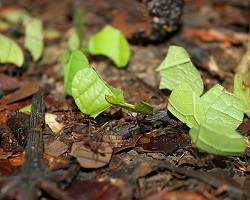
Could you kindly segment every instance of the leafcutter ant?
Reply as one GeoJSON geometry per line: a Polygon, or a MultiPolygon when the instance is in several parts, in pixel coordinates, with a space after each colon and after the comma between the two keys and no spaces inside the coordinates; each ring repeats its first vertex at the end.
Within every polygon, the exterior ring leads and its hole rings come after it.
{"type": "Polygon", "coordinates": [[[59,132],[61,133],[67,129],[67,133],[68,132],[85,133],[86,131],[87,124],[85,123],[87,122],[86,117],[87,116],[82,113],[78,112],[79,113],[74,113],[70,110],[71,111],[63,111],[63,113],[62,115],[57,117],[56,119],[60,124],[60,122],[64,124],[66,126],[59,132]]]}
{"type": "Polygon", "coordinates": [[[145,121],[145,115],[144,115],[140,113],[128,113],[129,114],[125,114],[124,118],[126,123],[127,122],[132,122],[139,125],[140,124],[144,123],[145,121]]]}
{"type": "Polygon", "coordinates": [[[103,132],[106,127],[107,127],[108,123],[109,122],[105,122],[98,130],[94,131],[91,130],[91,126],[89,123],[89,131],[88,135],[84,138],[83,143],[83,145],[87,148],[92,151],[93,155],[97,155],[96,160],[98,160],[98,155],[103,156],[104,156],[106,151],[107,151],[107,146],[109,149],[111,148],[110,143],[104,142],[103,139],[103,132]]]}

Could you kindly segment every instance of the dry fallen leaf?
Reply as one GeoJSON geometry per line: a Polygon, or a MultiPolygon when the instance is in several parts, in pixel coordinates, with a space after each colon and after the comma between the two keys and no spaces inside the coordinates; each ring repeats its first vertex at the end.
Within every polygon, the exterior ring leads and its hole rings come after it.
{"type": "Polygon", "coordinates": [[[83,146],[83,142],[76,142],[72,144],[71,155],[77,158],[77,160],[81,167],[88,168],[99,168],[104,166],[108,164],[111,158],[113,151],[113,149],[111,148],[109,143],[103,142],[96,142],[96,145],[98,148],[95,152],[88,147],[84,145],[83,146]]]}
{"type": "Polygon", "coordinates": [[[66,126],[62,123],[59,123],[56,121],[57,115],[49,113],[46,113],[45,116],[45,124],[47,124],[54,133],[58,133],[66,126]]]}
{"type": "Polygon", "coordinates": [[[53,142],[46,146],[45,147],[44,152],[47,154],[51,155],[55,157],[57,157],[61,155],[67,151],[68,149],[68,145],[67,145],[59,140],[58,138],[57,140],[53,141],[53,142]]]}
{"type": "Polygon", "coordinates": [[[29,82],[25,84],[19,89],[13,93],[12,94],[9,98],[8,100],[7,98],[6,104],[9,104],[20,100],[30,96],[37,92],[39,89],[39,83],[37,82],[29,82]]]}

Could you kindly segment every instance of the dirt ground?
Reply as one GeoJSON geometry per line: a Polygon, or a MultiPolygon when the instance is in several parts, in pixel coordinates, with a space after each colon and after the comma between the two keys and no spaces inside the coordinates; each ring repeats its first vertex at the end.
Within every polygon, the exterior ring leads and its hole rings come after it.
{"type": "MultiPolygon", "coordinates": [[[[46,176],[31,187],[35,193],[35,199],[64,199],[70,198],[87,200],[94,199],[245,199],[250,199],[250,156],[249,143],[244,155],[236,157],[227,157],[207,154],[199,151],[191,141],[188,135],[188,128],[182,124],[169,124],[156,128],[151,128],[144,133],[132,134],[126,138],[119,134],[109,134],[112,130],[127,125],[132,129],[137,126],[140,122],[126,121],[125,117],[132,114],[113,106],[94,119],[81,113],[77,108],[72,97],[65,95],[62,71],[62,65],[59,61],[60,56],[67,46],[67,39],[74,29],[73,18],[74,9],[80,8],[84,17],[84,38],[87,42],[92,35],[102,29],[105,25],[110,24],[120,29],[129,40],[131,55],[129,63],[124,69],[119,69],[106,57],[87,54],[91,66],[95,67],[105,81],[112,86],[123,90],[126,101],[135,105],[143,100],[152,105],[156,111],[167,107],[170,90],[159,90],[160,75],[155,70],[165,58],[170,45],[177,45],[185,48],[201,75],[205,86],[205,91],[217,83],[222,84],[228,91],[233,92],[233,78],[238,66],[246,51],[249,34],[250,4],[249,0],[236,1],[210,0],[185,0],[180,20],[176,25],[176,30],[171,31],[164,37],[156,33],[149,32],[145,38],[137,35],[144,22],[142,18],[136,16],[142,12],[147,12],[145,6],[147,1],[141,0],[125,0],[121,1],[109,0],[104,1],[98,0],[87,1],[73,0],[23,0],[17,1],[0,1],[0,21],[4,13],[9,12],[14,9],[24,8],[33,16],[43,20],[45,30],[51,29],[59,31],[56,37],[45,36],[45,48],[42,58],[37,62],[33,62],[29,53],[25,50],[25,64],[21,69],[9,64],[1,64],[0,71],[1,81],[0,119],[1,135],[0,158],[0,179],[1,195],[4,188],[11,188],[7,196],[0,195],[3,199],[17,199],[22,191],[21,187],[23,179],[18,179],[20,186],[11,185],[18,174],[23,173],[22,165],[25,159],[25,147],[27,135],[18,142],[17,134],[23,134],[27,131],[29,118],[21,115],[8,124],[9,119],[15,111],[31,103],[32,96],[37,90],[39,85],[44,96],[46,104],[45,119],[45,127],[43,133],[43,160],[49,167],[47,171],[42,170],[46,176]],[[13,133],[20,128],[23,132],[13,133]],[[21,89],[21,94],[14,92],[21,89]],[[63,195],[59,195],[61,190],[63,195]]],[[[21,24],[9,26],[6,30],[0,29],[0,33],[12,38],[21,45],[23,41],[24,31],[21,24]]],[[[246,116],[239,129],[249,142],[250,119],[246,116]]],[[[250,73],[250,67],[245,76],[250,73]]]]}

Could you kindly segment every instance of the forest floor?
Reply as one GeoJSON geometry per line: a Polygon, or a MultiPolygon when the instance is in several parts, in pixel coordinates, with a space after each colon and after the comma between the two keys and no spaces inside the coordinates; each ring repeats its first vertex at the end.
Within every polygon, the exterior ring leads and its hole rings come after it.
{"type": "MultiPolygon", "coordinates": [[[[1,64],[0,73],[0,87],[1,91],[0,110],[1,144],[0,149],[0,180],[1,194],[7,188],[11,188],[6,199],[15,199],[23,191],[18,187],[11,185],[13,179],[23,172],[22,166],[25,159],[25,147],[29,125],[29,118],[19,115],[15,111],[31,104],[33,94],[37,92],[40,87],[45,99],[45,127],[43,131],[43,160],[49,167],[49,185],[39,177],[39,182],[33,185],[36,197],[45,199],[64,198],[58,194],[58,190],[64,191],[65,197],[75,199],[151,199],[250,199],[250,153],[249,144],[244,154],[240,156],[221,156],[200,152],[190,140],[187,126],[179,124],[177,119],[173,119],[177,125],[166,123],[159,127],[147,129],[144,133],[133,134],[134,127],[143,126],[135,117],[129,120],[125,119],[132,113],[122,109],[112,106],[94,119],[81,113],[75,104],[72,97],[65,95],[62,65],[59,59],[63,52],[67,47],[67,40],[74,29],[73,16],[74,8],[79,7],[83,13],[84,21],[84,40],[88,41],[91,36],[102,29],[105,25],[110,24],[118,27],[122,23],[121,31],[128,37],[131,54],[129,63],[124,69],[117,68],[111,60],[103,56],[95,56],[87,54],[91,66],[95,68],[106,82],[113,87],[121,89],[127,102],[134,104],[145,101],[154,107],[155,111],[167,108],[170,91],[166,90],[159,90],[160,76],[156,69],[167,55],[168,50],[171,45],[178,45],[186,49],[193,63],[200,72],[206,91],[219,82],[228,92],[233,92],[233,80],[238,66],[246,51],[249,34],[250,4],[248,0],[238,1],[188,0],[184,1],[183,11],[178,29],[159,41],[147,41],[143,39],[134,39],[133,34],[137,32],[141,21],[127,21],[117,17],[119,13],[123,13],[122,17],[132,16],[142,8],[143,1],[135,1],[95,0],[85,3],[80,1],[60,0],[49,1],[43,0],[23,0],[17,1],[0,1],[0,22],[4,21],[3,16],[7,13],[20,8],[26,9],[30,15],[43,20],[45,31],[50,29],[56,32],[56,36],[45,35],[45,44],[43,56],[38,62],[33,62],[29,53],[25,50],[25,64],[21,69],[11,64],[1,64]],[[111,131],[124,126],[119,133],[110,134],[111,131]],[[122,133],[128,131],[132,133],[127,137],[122,137],[122,133]],[[15,117],[12,121],[10,116],[15,117]]],[[[16,41],[21,46],[23,42],[24,32],[21,24],[7,24],[8,28],[2,29],[0,24],[0,32],[16,41]]],[[[249,142],[250,132],[250,120],[246,115],[238,130],[249,142]]],[[[24,179],[19,179],[21,184],[24,179]]]]}

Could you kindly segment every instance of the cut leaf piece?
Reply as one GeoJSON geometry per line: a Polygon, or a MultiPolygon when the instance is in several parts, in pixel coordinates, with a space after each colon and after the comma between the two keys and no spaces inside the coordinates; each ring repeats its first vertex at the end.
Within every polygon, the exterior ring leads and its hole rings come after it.
{"type": "Polygon", "coordinates": [[[31,105],[31,104],[24,107],[19,110],[21,112],[25,112],[23,113],[29,112],[30,114],[31,110],[31,105]]]}
{"type": "Polygon", "coordinates": [[[24,56],[22,51],[20,47],[13,41],[7,37],[3,36],[5,35],[0,34],[0,63],[12,63],[20,67],[23,65],[24,60],[24,56]]]}
{"type": "Polygon", "coordinates": [[[72,96],[72,82],[75,75],[78,71],[87,67],[89,67],[89,63],[87,58],[86,57],[81,51],[77,50],[76,50],[72,52],[69,62],[65,65],[64,65],[63,69],[64,79],[64,83],[65,93],[72,96]]]}
{"type": "Polygon", "coordinates": [[[153,113],[153,107],[148,104],[145,102],[141,101],[138,105],[134,105],[127,103],[123,102],[125,101],[120,101],[116,98],[114,96],[106,95],[105,97],[107,101],[111,104],[115,105],[119,107],[124,108],[130,111],[144,114],[148,115],[152,115],[153,113]]]}
{"type": "Polygon", "coordinates": [[[202,80],[200,75],[198,71],[193,65],[191,61],[187,52],[182,47],[176,46],[171,46],[168,51],[167,57],[164,60],[156,70],[161,72],[160,73],[161,77],[160,85],[160,89],[165,89],[174,90],[175,87],[180,84],[185,82],[189,84],[195,91],[199,96],[203,93],[203,88],[204,88],[202,80]]]}
{"type": "Polygon", "coordinates": [[[31,19],[31,17],[27,11],[23,9],[15,9],[13,10],[8,12],[3,16],[5,20],[6,20],[11,23],[15,24],[27,21],[31,19]]]}
{"type": "Polygon", "coordinates": [[[108,85],[99,75],[94,68],[86,68],[79,70],[75,75],[72,82],[72,94],[74,99],[76,103],[79,108],[83,113],[91,115],[93,117],[95,117],[103,111],[111,105],[105,100],[105,95],[109,95],[113,96],[119,100],[120,101],[124,101],[124,99],[122,91],[114,88],[108,85]]]}
{"type": "Polygon", "coordinates": [[[194,128],[190,129],[189,134],[195,144],[200,150],[205,151],[209,153],[220,155],[229,156],[235,156],[240,155],[245,152],[246,147],[246,143],[243,137],[237,131],[233,130],[230,128],[221,126],[216,124],[207,123],[203,123],[196,129],[194,128]]]}
{"type": "Polygon", "coordinates": [[[241,123],[243,119],[243,116],[242,105],[239,99],[230,93],[227,92],[221,85],[217,84],[216,84],[201,97],[202,102],[203,104],[206,117],[206,122],[216,124],[221,126],[230,128],[235,130],[241,123]]]}
{"type": "Polygon", "coordinates": [[[68,47],[70,50],[71,51],[72,51],[76,50],[80,48],[80,41],[78,36],[77,33],[73,33],[75,34],[72,34],[69,38],[67,43],[68,47]]]}
{"type": "Polygon", "coordinates": [[[65,67],[64,65],[67,64],[70,58],[71,54],[70,50],[67,49],[65,50],[64,51],[60,57],[59,60],[63,65],[65,67]]]}
{"type": "Polygon", "coordinates": [[[104,55],[110,58],[115,64],[117,66],[121,68],[126,66],[128,63],[130,56],[130,51],[128,43],[126,39],[119,30],[114,28],[111,26],[107,25],[99,32],[91,37],[88,45],[90,53],[94,55],[104,55]]]}
{"type": "Polygon", "coordinates": [[[43,52],[44,45],[43,40],[43,25],[42,20],[34,18],[27,23],[25,29],[25,38],[24,45],[30,52],[32,56],[33,60],[34,61],[38,61],[41,56],[43,52]]]}
{"type": "Polygon", "coordinates": [[[205,115],[202,103],[200,98],[197,94],[191,87],[188,83],[182,83],[176,87],[172,92],[170,96],[168,106],[168,110],[176,117],[181,121],[191,128],[196,127],[196,128],[200,125],[198,124],[205,122],[205,115]]]}
{"type": "Polygon", "coordinates": [[[238,74],[236,74],[234,78],[234,95],[241,101],[243,108],[244,113],[250,118],[250,87],[245,86],[244,84],[242,75],[238,74]]]}

